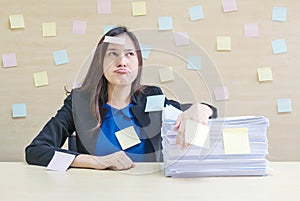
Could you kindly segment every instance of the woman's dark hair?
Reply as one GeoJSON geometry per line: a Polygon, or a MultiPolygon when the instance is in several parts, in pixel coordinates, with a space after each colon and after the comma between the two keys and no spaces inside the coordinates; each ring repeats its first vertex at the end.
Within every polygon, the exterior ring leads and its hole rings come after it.
{"type": "Polygon", "coordinates": [[[132,32],[128,31],[126,27],[120,26],[112,29],[105,34],[100,40],[97,46],[90,66],[86,76],[79,90],[85,92],[91,93],[91,108],[100,125],[102,121],[100,115],[99,111],[104,104],[108,102],[108,92],[107,88],[108,86],[108,82],[104,75],[103,66],[103,62],[106,51],[109,43],[103,42],[106,36],[114,37],[123,34],[125,34],[129,36],[133,42],[135,46],[138,59],[138,73],[136,79],[133,81],[131,89],[131,95],[135,95],[142,91],[142,87],[140,83],[143,63],[141,51],[139,43],[136,37],[132,32]]]}

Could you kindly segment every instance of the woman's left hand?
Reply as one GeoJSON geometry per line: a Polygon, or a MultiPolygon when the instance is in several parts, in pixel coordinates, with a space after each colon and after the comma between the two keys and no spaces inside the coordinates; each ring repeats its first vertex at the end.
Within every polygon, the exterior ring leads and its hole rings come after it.
{"type": "Polygon", "coordinates": [[[178,134],[177,137],[176,144],[178,147],[181,143],[182,145],[182,147],[185,148],[190,145],[188,144],[190,143],[184,142],[183,136],[184,137],[186,121],[188,119],[198,122],[207,126],[209,117],[211,116],[213,112],[211,108],[208,106],[204,104],[195,103],[197,104],[193,104],[189,109],[185,111],[180,115],[176,121],[174,128],[178,130],[178,134]]]}

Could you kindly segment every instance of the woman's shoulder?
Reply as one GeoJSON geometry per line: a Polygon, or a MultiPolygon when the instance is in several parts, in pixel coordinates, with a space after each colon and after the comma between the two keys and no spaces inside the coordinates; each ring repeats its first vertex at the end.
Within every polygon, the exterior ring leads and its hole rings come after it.
{"type": "Polygon", "coordinates": [[[159,95],[163,94],[163,93],[160,87],[148,85],[143,85],[142,88],[143,88],[142,90],[143,94],[147,96],[152,95],[159,95]]]}

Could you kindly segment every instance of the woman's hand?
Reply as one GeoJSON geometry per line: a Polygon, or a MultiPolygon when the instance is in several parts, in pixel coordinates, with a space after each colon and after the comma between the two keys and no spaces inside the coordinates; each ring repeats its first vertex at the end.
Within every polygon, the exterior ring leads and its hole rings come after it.
{"type": "Polygon", "coordinates": [[[77,156],[71,165],[72,167],[91,168],[101,170],[109,168],[109,169],[118,170],[124,170],[129,169],[135,167],[134,163],[132,161],[123,151],[119,151],[105,156],[99,156],[87,155],[83,154],[77,156]]]}
{"type": "Polygon", "coordinates": [[[178,130],[178,134],[177,137],[176,144],[178,147],[181,143],[183,148],[185,148],[190,145],[184,141],[183,136],[184,138],[185,128],[185,124],[187,119],[189,119],[200,123],[206,125],[208,124],[208,120],[210,116],[211,116],[213,112],[211,108],[209,106],[202,104],[200,104],[196,103],[198,104],[193,104],[189,109],[185,111],[180,115],[176,121],[174,128],[178,130]]]}

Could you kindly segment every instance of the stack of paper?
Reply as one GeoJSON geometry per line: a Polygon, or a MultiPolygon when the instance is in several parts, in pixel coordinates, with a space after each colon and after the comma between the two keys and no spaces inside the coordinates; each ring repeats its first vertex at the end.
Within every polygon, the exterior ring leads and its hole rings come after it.
{"type": "MultiPolygon", "coordinates": [[[[206,129],[200,129],[200,132],[195,131],[195,142],[199,142],[198,137],[203,138],[204,135],[206,139],[202,145],[192,142],[190,146],[186,149],[176,146],[176,141],[178,132],[174,130],[175,116],[173,111],[169,114],[170,109],[165,109],[164,114],[164,119],[162,129],[164,165],[165,175],[172,177],[194,177],[217,176],[242,176],[259,175],[263,176],[268,174],[268,162],[265,157],[268,153],[268,142],[266,133],[269,122],[267,118],[263,117],[251,116],[231,117],[214,119],[209,121],[208,133],[203,133],[206,129]]],[[[189,135],[186,130],[185,137],[189,135]]],[[[199,130],[199,125],[195,130],[199,130]]]]}

